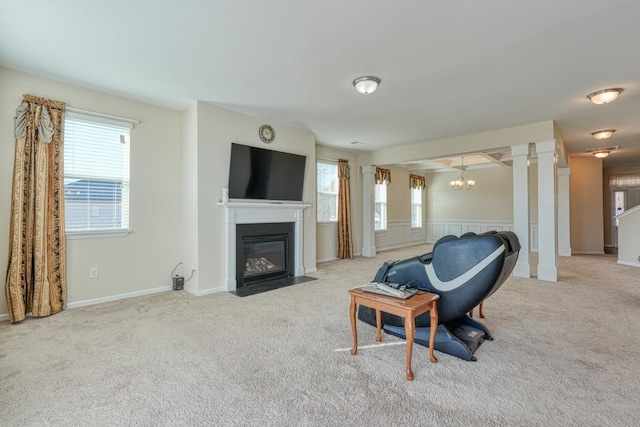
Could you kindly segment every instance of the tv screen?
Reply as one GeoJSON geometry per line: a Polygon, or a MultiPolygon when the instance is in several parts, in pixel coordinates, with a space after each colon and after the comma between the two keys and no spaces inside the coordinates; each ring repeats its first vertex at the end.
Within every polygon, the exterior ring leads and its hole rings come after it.
{"type": "Polygon", "coordinates": [[[230,160],[229,183],[229,197],[233,199],[246,199],[294,201],[302,201],[306,156],[293,154],[232,143],[230,160]]]}

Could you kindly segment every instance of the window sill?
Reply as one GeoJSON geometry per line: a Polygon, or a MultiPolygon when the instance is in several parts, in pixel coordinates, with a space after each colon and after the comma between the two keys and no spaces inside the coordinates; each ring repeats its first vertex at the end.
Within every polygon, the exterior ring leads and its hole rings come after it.
{"type": "Polygon", "coordinates": [[[127,230],[124,229],[120,230],[99,230],[77,231],[69,231],[65,232],[66,240],[85,239],[108,238],[117,237],[127,237],[133,230],[127,230]]]}
{"type": "Polygon", "coordinates": [[[337,225],[338,221],[316,221],[317,225],[337,225]]]}

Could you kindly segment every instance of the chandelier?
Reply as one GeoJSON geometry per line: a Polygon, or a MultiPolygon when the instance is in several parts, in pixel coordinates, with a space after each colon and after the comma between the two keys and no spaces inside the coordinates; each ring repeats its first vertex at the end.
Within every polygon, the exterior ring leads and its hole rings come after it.
{"type": "Polygon", "coordinates": [[[468,178],[465,174],[464,157],[461,157],[461,175],[458,176],[456,180],[450,181],[450,185],[454,190],[470,189],[474,187],[476,182],[468,178]]]}

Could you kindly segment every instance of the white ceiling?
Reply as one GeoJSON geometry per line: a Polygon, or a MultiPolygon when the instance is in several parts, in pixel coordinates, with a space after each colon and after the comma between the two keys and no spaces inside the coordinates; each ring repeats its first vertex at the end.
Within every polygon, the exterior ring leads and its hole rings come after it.
{"type": "Polygon", "coordinates": [[[579,153],[598,146],[618,145],[622,148],[605,159],[605,166],[640,165],[640,58],[638,54],[640,3],[636,0],[487,0],[430,1],[426,0],[161,0],[113,0],[98,2],[77,0],[3,1],[0,17],[0,65],[59,80],[180,110],[197,99],[263,118],[272,123],[292,126],[314,132],[320,144],[365,151],[551,120],[555,120],[570,152],[579,153]],[[607,87],[621,87],[625,89],[618,101],[602,106],[591,105],[585,95],[607,87]],[[378,91],[367,96],[356,93],[351,84],[354,78],[370,73],[383,79],[378,91]],[[604,128],[618,129],[613,138],[599,143],[589,133],[604,128]]]}

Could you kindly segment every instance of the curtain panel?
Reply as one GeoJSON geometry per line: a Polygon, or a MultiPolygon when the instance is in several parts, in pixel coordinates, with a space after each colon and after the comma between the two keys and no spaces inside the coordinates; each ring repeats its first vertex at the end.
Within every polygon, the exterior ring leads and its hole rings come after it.
{"type": "Polygon", "coordinates": [[[342,259],[349,258],[353,258],[353,244],[351,224],[350,195],[350,171],[348,161],[343,159],[338,159],[338,166],[339,189],[338,196],[338,258],[342,259]]]}
{"type": "Polygon", "coordinates": [[[609,187],[627,187],[640,186],[640,173],[631,173],[629,174],[618,174],[609,176],[609,187]]]}
{"type": "Polygon", "coordinates": [[[376,167],[376,175],[375,173],[376,184],[391,183],[391,176],[390,169],[386,169],[378,167],[376,167]]]}
{"type": "Polygon", "coordinates": [[[11,203],[9,243],[9,255],[5,288],[9,315],[12,323],[19,322],[25,319],[26,313],[31,312],[34,317],[43,317],[59,312],[66,306],[67,295],[66,282],[66,244],[64,230],[64,213],[63,144],[65,103],[24,94],[22,104],[17,108],[14,120],[15,151],[11,203]]]}
{"type": "Polygon", "coordinates": [[[422,190],[427,187],[426,186],[426,181],[424,177],[419,175],[410,174],[410,188],[413,189],[418,189],[422,190]]]}

